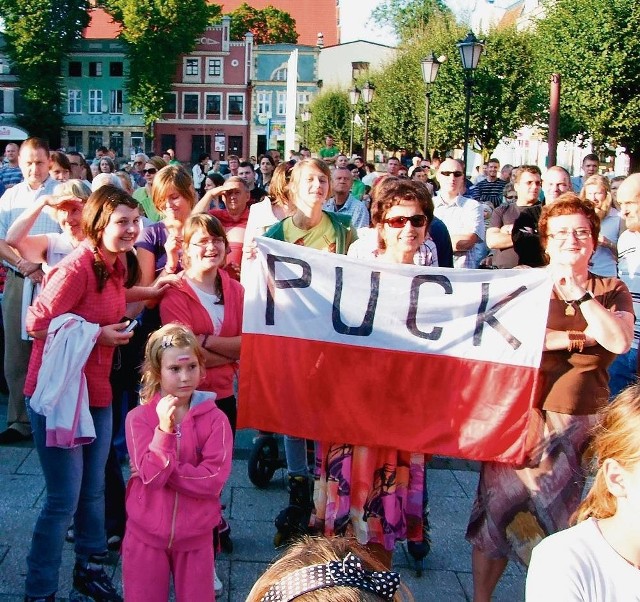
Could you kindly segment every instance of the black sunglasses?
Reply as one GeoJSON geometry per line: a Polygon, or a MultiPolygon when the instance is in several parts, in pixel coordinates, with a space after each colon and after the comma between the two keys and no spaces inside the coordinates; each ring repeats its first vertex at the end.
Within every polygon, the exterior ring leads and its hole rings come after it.
{"type": "Polygon", "coordinates": [[[417,214],[412,216],[400,216],[384,219],[383,222],[387,224],[393,228],[403,228],[407,222],[410,222],[413,227],[418,228],[425,226],[427,222],[427,217],[423,214],[417,214]]]}
{"type": "Polygon", "coordinates": [[[148,169],[143,169],[142,172],[143,174],[147,174],[151,175],[156,174],[158,170],[155,168],[150,168],[148,169]]]}
{"type": "Polygon", "coordinates": [[[462,171],[441,171],[440,174],[446,177],[453,175],[456,178],[460,177],[464,174],[463,173],[462,171]]]}

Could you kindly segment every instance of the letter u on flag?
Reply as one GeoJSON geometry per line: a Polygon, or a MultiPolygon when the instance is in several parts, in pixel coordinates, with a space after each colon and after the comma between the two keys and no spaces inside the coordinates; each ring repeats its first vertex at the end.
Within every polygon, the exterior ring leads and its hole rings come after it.
{"type": "Polygon", "coordinates": [[[316,440],[385,447],[478,460],[522,462],[529,415],[537,397],[539,367],[544,339],[551,286],[545,270],[456,270],[355,260],[261,237],[257,239],[258,257],[247,266],[239,399],[239,425],[316,440]]]}

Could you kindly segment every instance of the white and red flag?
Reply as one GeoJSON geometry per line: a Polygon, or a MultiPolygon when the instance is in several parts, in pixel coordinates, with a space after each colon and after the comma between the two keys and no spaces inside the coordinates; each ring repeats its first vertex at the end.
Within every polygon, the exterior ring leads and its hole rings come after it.
{"type": "Polygon", "coordinates": [[[528,419],[537,396],[539,368],[545,332],[551,285],[545,270],[467,270],[424,267],[358,260],[258,237],[258,258],[247,265],[246,284],[239,395],[239,428],[249,427],[317,440],[394,448],[478,460],[518,462],[523,458],[528,419]]]}

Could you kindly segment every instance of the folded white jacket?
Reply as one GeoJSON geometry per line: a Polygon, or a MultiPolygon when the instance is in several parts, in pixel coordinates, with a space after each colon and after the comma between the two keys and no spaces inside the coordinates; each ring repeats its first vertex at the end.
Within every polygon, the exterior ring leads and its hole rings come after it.
{"type": "Polygon", "coordinates": [[[30,406],[37,413],[46,417],[46,445],[52,447],[72,448],[95,440],[95,430],[89,407],[88,392],[84,367],[100,333],[100,326],[89,322],[74,314],[67,313],[53,319],[49,326],[36,388],[30,400],[30,406]]]}

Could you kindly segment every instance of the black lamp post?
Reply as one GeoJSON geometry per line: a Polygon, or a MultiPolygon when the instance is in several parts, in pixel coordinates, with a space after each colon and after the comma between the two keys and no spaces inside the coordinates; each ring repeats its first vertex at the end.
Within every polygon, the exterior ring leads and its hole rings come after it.
{"type": "Polygon", "coordinates": [[[465,92],[466,96],[465,117],[464,144],[463,158],[465,166],[465,172],[467,167],[467,159],[469,136],[470,102],[472,93],[473,79],[473,73],[477,67],[480,56],[484,49],[484,43],[476,38],[473,32],[469,32],[464,40],[456,44],[459,50],[465,74],[465,92]]]}
{"type": "Polygon", "coordinates": [[[364,124],[365,128],[363,150],[363,156],[365,163],[367,160],[368,132],[369,106],[373,99],[375,94],[375,86],[371,83],[367,81],[361,91],[361,97],[364,103],[365,124],[364,124]]]}
{"type": "Polygon", "coordinates": [[[354,86],[349,92],[349,100],[351,107],[351,115],[350,138],[349,153],[349,157],[351,157],[353,153],[354,122],[355,116],[356,107],[359,101],[361,94],[360,90],[354,86]]]}
{"type": "Polygon", "coordinates": [[[302,114],[301,117],[303,124],[303,143],[306,148],[308,145],[308,135],[307,137],[308,124],[311,118],[311,112],[309,109],[305,109],[302,114]]]}
{"type": "Polygon", "coordinates": [[[426,86],[425,124],[424,133],[424,158],[426,159],[430,156],[428,143],[429,131],[429,114],[430,104],[431,86],[436,80],[439,68],[442,63],[446,61],[446,57],[442,57],[436,58],[432,50],[429,55],[421,60],[421,64],[423,79],[426,86]]]}

